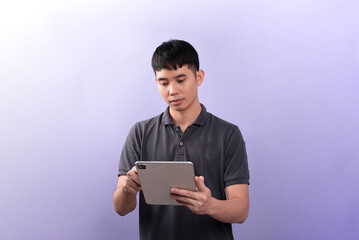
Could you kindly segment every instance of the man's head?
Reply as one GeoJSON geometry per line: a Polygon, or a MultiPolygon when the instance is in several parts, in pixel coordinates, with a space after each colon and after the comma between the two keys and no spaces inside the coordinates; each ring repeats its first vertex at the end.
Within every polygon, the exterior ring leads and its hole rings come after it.
{"type": "Polygon", "coordinates": [[[172,70],[177,70],[177,68],[180,68],[185,65],[195,73],[199,70],[199,60],[198,55],[196,51],[192,45],[185,41],[181,40],[170,40],[163,43],[157,47],[153,55],[152,60],[152,67],[155,73],[163,69],[172,70]]]}
{"type": "Polygon", "coordinates": [[[199,69],[199,64],[198,55],[195,49],[187,42],[180,40],[169,40],[171,41],[165,42],[156,49],[152,58],[152,66],[155,73],[155,79],[160,93],[164,100],[170,107],[170,111],[171,115],[175,111],[183,111],[195,112],[201,109],[197,93],[197,88],[202,84],[204,77],[204,71],[199,69]]]}

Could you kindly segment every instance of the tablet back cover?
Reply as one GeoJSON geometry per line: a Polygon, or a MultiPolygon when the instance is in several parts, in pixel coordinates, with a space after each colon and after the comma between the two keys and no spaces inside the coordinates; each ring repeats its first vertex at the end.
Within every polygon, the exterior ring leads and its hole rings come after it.
{"type": "Polygon", "coordinates": [[[166,205],[181,205],[174,200],[170,198],[170,189],[173,187],[187,189],[194,191],[196,190],[196,186],[194,180],[194,170],[192,162],[161,161],[138,161],[136,163],[137,171],[139,175],[143,193],[147,204],[166,205]]]}

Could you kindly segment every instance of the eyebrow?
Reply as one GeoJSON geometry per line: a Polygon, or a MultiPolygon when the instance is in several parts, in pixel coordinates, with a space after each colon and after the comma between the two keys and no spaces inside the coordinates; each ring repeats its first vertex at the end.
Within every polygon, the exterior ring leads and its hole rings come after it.
{"type": "MultiPolygon", "coordinates": [[[[187,75],[183,73],[181,73],[177,75],[173,78],[177,78],[175,79],[182,77],[186,77],[187,75]]],[[[159,81],[164,81],[169,79],[162,77],[157,79],[159,81]]]]}

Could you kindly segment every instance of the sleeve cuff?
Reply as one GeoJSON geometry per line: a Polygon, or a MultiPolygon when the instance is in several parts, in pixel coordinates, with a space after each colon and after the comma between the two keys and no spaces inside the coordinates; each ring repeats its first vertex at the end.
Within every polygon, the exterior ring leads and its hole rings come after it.
{"type": "Polygon", "coordinates": [[[118,177],[121,175],[126,175],[127,173],[127,171],[125,170],[119,170],[118,173],[118,177]]]}
{"type": "Polygon", "coordinates": [[[248,185],[250,184],[249,179],[250,178],[239,178],[235,179],[229,180],[225,182],[225,187],[226,187],[237,184],[248,184],[248,185]]]}

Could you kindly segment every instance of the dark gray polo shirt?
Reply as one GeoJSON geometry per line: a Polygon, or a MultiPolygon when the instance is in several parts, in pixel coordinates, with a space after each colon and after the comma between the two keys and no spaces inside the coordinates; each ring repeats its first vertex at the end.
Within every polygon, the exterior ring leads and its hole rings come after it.
{"type": "MultiPolygon", "coordinates": [[[[217,117],[206,111],[202,104],[202,110],[196,121],[183,132],[173,122],[169,113],[169,108],[163,113],[151,119],[136,123],[130,131],[123,148],[119,165],[119,175],[125,175],[134,165],[136,161],[192,161],[194,166],[196,176],[204,176],[205,184],[211,191],[212,196],[221,200],[226,200],[225,187],[236,184],[249,184],[249,174],[245,144],[238,127],[217,117]]],[[[140,192],[139,206],[140,232],[140,239],[168,240],[173,239],[203,239],[208,240],[233,239],[231,224],[220,222],[206,215],[196,215],[183,206],[146,205],[142,192],[140,192]]]]}

